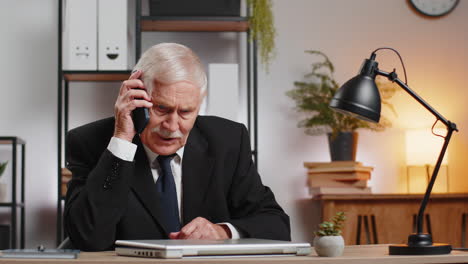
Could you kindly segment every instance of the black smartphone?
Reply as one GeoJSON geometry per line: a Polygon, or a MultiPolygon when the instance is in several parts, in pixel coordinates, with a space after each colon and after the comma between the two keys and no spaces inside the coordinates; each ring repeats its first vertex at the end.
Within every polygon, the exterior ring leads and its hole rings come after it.
{"type": "MultiPolygon", "coordinates": [[[[132,118],[136,132],[139,134],[144,130],[149,121],[150,116],[148,108],[143,107],[139,107],[132,111],[132,118]]],[[[139,89],[139,88],[133,88],[135,89],[139,89]]],[[[137,100],[141,100],[143,99],[139,99],[137,100]]],[[[142,89],[140,89],[140,90],[144,90],[142,89]]]]}

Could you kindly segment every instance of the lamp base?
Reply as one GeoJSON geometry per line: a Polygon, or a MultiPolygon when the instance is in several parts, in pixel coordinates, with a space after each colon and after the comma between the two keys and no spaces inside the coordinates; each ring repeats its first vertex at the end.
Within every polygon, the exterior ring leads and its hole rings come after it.
{"type": "Polygon", "coordinates": [[[389,255],[437,255],[450,254],[450,253],[452,249],[451,245],[439,243],[435,243],[429,246],[411,246],[404,244],[389,245],[389,255]]]}
{"type": "Polygon", "coordinates": [[[451,245],[439,243],[432,243],[432,235],[425,233],[418,233],[409,235],[408,240],[408,244],[404,244],[390,245],[389,248],[389,254],[392,255],[436,255],[449,254],[452,249],[451,245]]]}

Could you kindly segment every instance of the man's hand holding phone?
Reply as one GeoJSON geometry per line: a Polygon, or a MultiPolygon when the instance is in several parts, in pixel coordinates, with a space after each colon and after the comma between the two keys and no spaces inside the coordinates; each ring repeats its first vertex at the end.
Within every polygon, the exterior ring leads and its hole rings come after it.
{"type": "MultiPolygon", "coordinates": [[[[132,117],[132,112],[138,108],[146,108],[147,119],[149,116],[147,109],[152,107],[151,99],[147,93],[143,82],[139,79],[142,75],[142,71],[139,70],[132,73],[128,80],[123,82],[120,88],[119,95],[114,106],[115,120],[114,136],[127,141],[131,142],[136,133],[140,133],[142,132],[135,129],[135,123],[132,117]]],[[[144,130],[144,126],[138,129],[144,130]]],[[[135,121],[138,123],[142,123],[142,121],[135,121]]]]}

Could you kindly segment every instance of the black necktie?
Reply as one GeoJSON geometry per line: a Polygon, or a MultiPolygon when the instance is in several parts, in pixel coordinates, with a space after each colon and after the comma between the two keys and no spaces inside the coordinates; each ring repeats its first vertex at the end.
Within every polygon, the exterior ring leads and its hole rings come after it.
{"type": "Polygon", "coordinates": [[[171,168],[170,163],[175,154],[174,155],[164,156],[161,155],[157,157],[157,161],[160,163],[161,173],[156,183],[156,189],[161,195],[161,203],[163,210],[162,216],[165,220],[169,232],[176,232],[180,231],[180,225],[178,205],[176,188],[171,168]]]}

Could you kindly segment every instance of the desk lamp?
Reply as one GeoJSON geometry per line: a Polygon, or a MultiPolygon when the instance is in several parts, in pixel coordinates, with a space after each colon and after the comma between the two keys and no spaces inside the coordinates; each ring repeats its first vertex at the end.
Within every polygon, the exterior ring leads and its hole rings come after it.
{"type": "Polygon", "coordinates": [[[449,121],[445,118],[407,86],[406,71],[403,62],[399,53],[395,49],[385,47],[374,50],[369,59],[365,60],[358,75],[348,81],[339,89],[330,102],[330,107],[339,112],[346,114],[350,114],[366,121],[375,122],[379,122],[381,109],[381,100],[379,92],[375,82],[376,75],[387,77],[390,81],[395,82],[424,107],[436,117],[435,124],[439,121],[443,123],[447,128],[447,133],[433,172],[419,209],[417,220],[417,232],[409,235],[407,244],[389,245],[389,255],[426,255],[449,254],[452,250],[451,246],[447,244],[433,243],[431,234],[423,233],[423,218],[425,209],[429,200],[432,189],[453,131],[458,131],[456,124],[449,121]],[[376,51],[386,49],[394,51],[398,56],[402,64],[405,76],[405,82],[401,81],[396,74],[395,69],[391,72],[380,71],[376,59],[376,51]]]}

